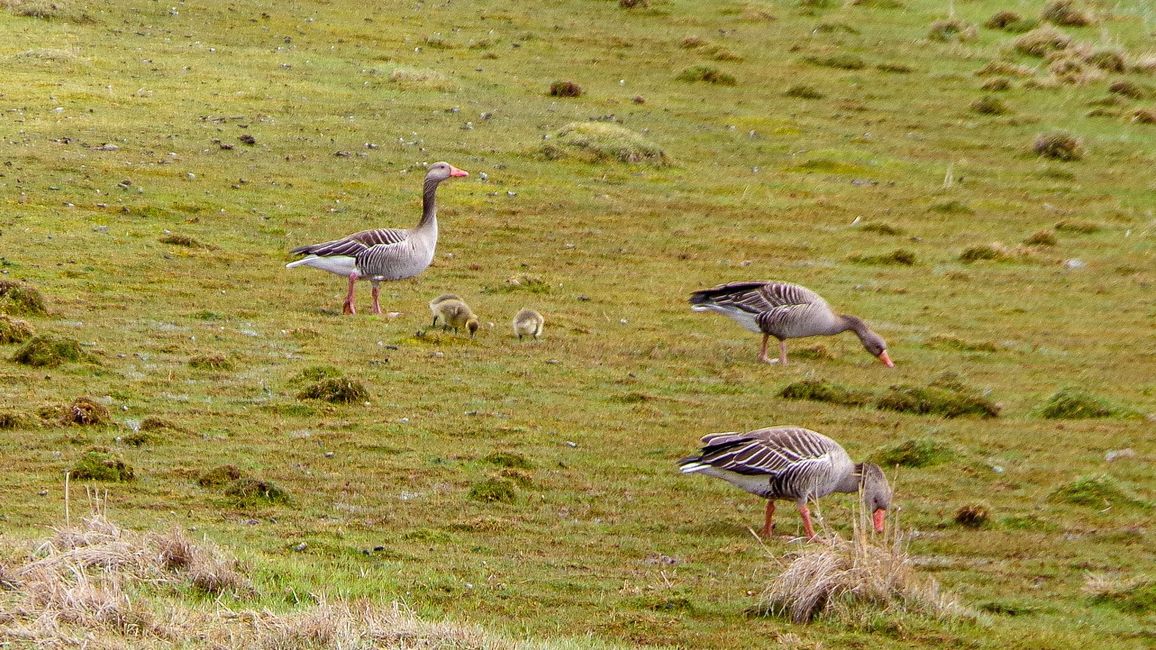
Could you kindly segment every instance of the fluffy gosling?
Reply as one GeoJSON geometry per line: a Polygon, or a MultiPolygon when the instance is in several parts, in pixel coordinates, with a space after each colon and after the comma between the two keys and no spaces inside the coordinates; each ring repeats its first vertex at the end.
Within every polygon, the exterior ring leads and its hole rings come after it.
{"type": "Polygon", "coordinates": [[[480,322],[477,316],[464,301],[454,298],[448,298],[431,307],[434,315],[434,323],[436,324],[439,318],[443,321],[443,329],[452,329],[457,333],[463,328],[469,331],[470,337],[473,338],[480,326],[480,322]]]}
{"type": "Polygon", "coordinates": [[[450,293],[440,295],[428,302],[433,319],[431,327],[436,327],[440,316],[438,309],[439,304],[448,300],[456,300],[460,301],[461,299],[458,295],[450,293]]]}
{"type": "Polygon", "coordinates": [[[531,336],[536,339],[540,337],[544,326],[544,319],[542,315],[536,311],[524,308],[517,313],[512,322],[514,334],[521,340],[526,336],[531,336]]]}

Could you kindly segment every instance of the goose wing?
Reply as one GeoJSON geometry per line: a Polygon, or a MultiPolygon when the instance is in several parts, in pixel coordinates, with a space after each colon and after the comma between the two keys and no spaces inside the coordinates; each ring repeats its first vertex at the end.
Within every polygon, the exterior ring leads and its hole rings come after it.
{"type": "Polygon", "coordinates": [[[823,435],[800,427],[772,427],[745,433],[726,433],[710,434],[702,438],[703,447],[699,456],[682,460],[684,466],[691,463],[748,475],[808,474],[823,467],[829,467],[835,454],[843,450],[837,443],[823,435]]]}
{"type": "Polygon", "coordinates": [[[361,231],[337,240],[298,247],[291,250],[291,253],[305,255],[309,254],[321,257],[342,256],[355,256],[364,252],[371,247],[396,244],[405,241],[409,236],[409,231],[405,229],[385,228],[380,228],[361,231]]]}
{"type": "Polygon", "coordinates": [[[818,294],[802,286],[782,282],[746,281],[722,284],[712,288],[694,292],[689,300],[692,305],[715,306],[756,314],[794,305],[806,305],[825,302],[818,294]]]}

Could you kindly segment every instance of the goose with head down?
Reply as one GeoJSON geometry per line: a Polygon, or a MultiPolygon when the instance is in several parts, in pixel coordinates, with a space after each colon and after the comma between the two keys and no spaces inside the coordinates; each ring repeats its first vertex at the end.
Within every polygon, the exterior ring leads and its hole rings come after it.
{"type": "Polygon", "coordinates": [[[384,228],[367,230],[352,234],[341,239],[294,248],[290,253],[307,256],[302,259],[289,263],[285,267],[310,266],[348,278],[348,289],[342,311],[347,314],[357,313],[353,303],[355,284],[359,279],[368,278],[372,283],[373,313],[380,314],[380,282],[384,280],[398,280],[416,276],[425,270],[433,260],[438,236],[436,209],[436,192],[440,183],[451,178],[468,176],[468,172],[459,169],[445,162],[439,162],[430,166],[424,181],[422,218],[414,228],[406,229],[384,228]]]}

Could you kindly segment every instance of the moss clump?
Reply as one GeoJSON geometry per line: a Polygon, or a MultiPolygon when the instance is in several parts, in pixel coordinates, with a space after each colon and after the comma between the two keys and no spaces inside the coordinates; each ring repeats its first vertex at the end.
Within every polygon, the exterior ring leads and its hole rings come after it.
{"type": "Polygon", "coordinates": [[[91,361],[91,357],[81,349],[80,343],[73,339],[51,335],[37,335],[25,342],[13,355],[12,361],[22,364],[37,367],[55,367],[67,362],[91,361]]]}
{"type": "Polygon", "coordinates": [[[291,383],[299,383],[316,382],[328,379],[341,377],[343,373],[336,367],[327,365],[307,366],[291,379],[291,383]]]}
{"type": "Polygon", "coordinates": [[[104,448],[92,448],[86,452],[74,465],[70,471],[71,478],[116,482],[126,482],[134,479],[134,470],[123,459],[104,448]]]}
{"type": "Polygon", "coordinates": [[[975,39],[977,35],[976,28],[972,24],[957,18],[935,20],[930,27],[928,35],[929,39],[942,42],[957,41],[963,42],[975,39]]]}
{"type": "Polygon", "coordinates": [[[969,109],[973,112],[986,115],[1002,115],[1010,112],[1006,104],[998,98],[990,96],[984,96],[970,103],[969,109]]]}
{"type": "Polygon", "coordinates": [[[4,314],[0,314],[0,344],[20,343],[26,341],[34,335],[34,330],[30,324],[25,321],[11,318],[4,314]]]}
{"type": "Polygon", "coordinates": [[[714,66],[703,64],[696,64],[682,70],[676,77],[678,80],[690,82],[704,82],[719,85],[733,86],[737,84],[737,80],[733,75],[729,74],[714,66]]]}
{"type": "Polygon", "coordinates": [[[1098,232],[1102,229],[1101,224],[1087,221],[1077,220],[1064,220],[1055,224],[1056,231],[1080,234],[1090,234],[1098,232]]]}
{"type": "Polygon", "coordinates": [[[1073,0],[1055,0],[1045,5],[1041,13],[1041,19],[1057,25],[1079,27],[1091,25],[1095,22],[1094,16],[1087,10],[1077,6],[1073,0]]]}
{"type": "Polygon", "coordinates": [[[906,385],[893,386],[877,400],[876,405],[878,409],[918,414],[939,415],[948,418],[952,418],[974,415],[986,418],[997,417],[999,413],[999,407],[985,397],[960,384],[933,383],[925,387],[906,385]]]}
{"type": "Polygon", "coordinates": [[[213,247],[198,240],[190,236],[172,233],[161,237],[157,240],[162,243],[190,248],[204,248],[209,249],[213,247]]]}
{"type": "Polygon", "coordinates": [[[966,352],[996,352],[1001,349],[998,345],[989,341],[970,341],[951,335],[932,335],[927,341],[929,347],[940,349],[945,349],[966,352]]]}
{"type": "Polygon", "coordinates": [[[1047,419],[1078,419],[1120,417],[1125,417],[1131,414],[1127,409],[1123,409],[1101,398],[1076,388],[1065,388],[1051,395],[1038,411],[1040,416],[1047,419]]]}
{"type": "Polygon", "coordinates": [[[806,99],[823,99],[825,95],[813,87],[808,85],[793,85],[784,92],[784,96],[806,99]]]}
{"type": "Polygon", "coordinates": [[[659,166],[669,165],[670,161],[665,152],[655,144],[638,134],[618,125],[600,122],[574,122],[566,125],[544,143],[542,151],[548,159],[558,159],[572,157],[592,162],[618,161],[624,163],[644,163],[659,166]]]}
{"type": "Polygon", "coordinates": [[[289,497],[286,492],[271,482],[248,477],[241,477],[229,483],[223,493],[232,499],[237,506],[253,506],[289,502],[289,497]]]}
{"type": "Polygon", "coordinates": [[[1041,230],[1031,235],[1025,239],[1023,243],[1030,246],[1045,246],[1052,247],[1058,245],[1058,240],[1053,232],[1045,230],[1041,230]]]}
{"type": "Polygon", "coordinates": [[[554,81],[550,86],[547,95],[554,97],[579,97],[583,94],[583,90],[578,84],[571,81],[554,81]]]}
{"type": "Polygon", "coordinates": [[[1071,45],[1071,38],[1065,34],[1049,26],[1044,26],[1023,34],[1015,40],[1014,46],[1016,50],[1023,54],[1036,57],[1044,57],[1054,52],[1065,50],[1071,45]]]}
{"type": "Polygon", "coordinates": [[[960,507],[956,512],[954,518],[955,522],[965,527],[975,529],[984,527],[988,523],[990,515],[990,508],[984,504],[967,504],[960,507]]]}
{"type": "Polygon", "coordinates": [[[780,392],[780,396],[786,399],[805,400],[832,403],[847,406],[862,406],[871,402],[872,396],[869,392],[849,388],[823,380],[803,380],[788,385],[780,392]]]}
{"type": "Polygon", "coordinates": [[[222,355],[197,355],[189,359],[188,364],[191,368],[201,370],[224,371],[232,371],[235,367],[234,362],[228,358],[222,355]]]}
{"type": "Polygon", "coordinates": [[[508,478],[502,477],[498,478],[489,478],[475,484],[470,489],[468,495],[471,500],[490,503],[495,502],[509,503],[514,501],[517,496],[517,490],[515,482],[508,478]]]}
{"type": "Polygon", "coordinates": [[[952,460],[955,456],[954,451],[945,443],[929,438],[923,438],[905,441],[879,449],[870,456],[871,461],[885,467],[897,466],[917,468],[926,467],[941,464],[952,460]]]}
{"type": "Polygon", "coordinates": [[[0,280],[0,313],[9,314],[16,316],[42,316],[48,313],[48,309],[44,304],[44,298],[34,286],[21,282],[14,282],[10,280],[0,280]]]}
{"type": "Polygon", "coordinates": [[[877,255],[864,255],[858,254],[852,255],[848,258],[851,262],[863,264],[882,265],[900,265],[911,266],[916,263],[916,257],[915,253],[907,249],[897,249],[889,253],[877,255]]]}
{"type": "Polygon", "coordinates": [[[1096,508],[1100,509],[1112,506],[1124,506],[1147,507],[1151,505],[1127,491],[1111,476],[1104,474],[1081,477],[1058,487],[1049,494],[1048,501],[1059,502],[1096,508]]]}
{"type": "Polygon", "coordinates": [[[297,399],[315,399],[322,400],[332,403],[347,403],[363,402],[369,399],[369,392],[361,382],[346,378],[328,378],[315,383],[307,387],[297,395],[297,399]]]}
{"type": "Polygon", "coordinates": [[[859,70],[865,68],[867,64],[863,59],[853,54],[847,53],[839,53],[835,54],[822,56],[810,56],[804,57],[804,61],[813,65],[824,67],[847,70],[859,70]]]}
{"type": "Polygon", "coordinates": [[[202,487],[211,488],[218,488],[226,485],[245,477],[244,473],[234,465],[222,465],[206,471],[197,479],[197,484],[202,487]]]}
{"type": "Polygon", "coordinates": [[[509,452],[496,451],[481,459],[485,462],[493,464],[501,467],[523,469],[531,469],[532,465],[529,460],[520,454],[509,452]]]}

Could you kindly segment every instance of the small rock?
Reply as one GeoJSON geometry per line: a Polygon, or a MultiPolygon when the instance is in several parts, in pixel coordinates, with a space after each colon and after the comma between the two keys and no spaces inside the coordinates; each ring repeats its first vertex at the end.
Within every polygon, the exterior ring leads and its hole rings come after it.
{"type": "Polygon", "coordinates": [[[308,548],[307,542],[302,542],[292,547],[295,552],[302,552],[308,548]]]}
{"type": "Polygon", "coordinates": [[[489,177],[487,173],[482,171],[479,175],[480,180],[485,181],[487,181],[489,177]]]}
{"type": "Polygon", "coordinates": [[[385,546],[381,545],[376,545],[378,546],[374,546],[373,551],[377,552],[381,552],[385,550],[385,546]]]}
{"type": "Polygon", "coordinates": [[[352,156],[351,152],[342,150],[340,150],[334,153],[335,158],[336,157],[350,157],[352,156]]]}
{"type": "Polygon", "coordinates": [[[250,518],[251,519],[247,519],[242,522],[245,525],[249,525],[251,526],[260,524],[259,520],[250,518]]]}
{"type": "Polygon", "coordinates": [[[507,191],[506,195],[511,198],[517,196],[517,193],[512,191],[507,191]]]}
{"type": "Polygon", "coordinates": [[[410,419],[407,417],[403,417],[399,419],[399,423],[405,424],[410,422],[410,419]]]}
{"type": "Polygon", "coordinates": [[[565,441],[564,444],[569,447],[574,448],[578,446],[576,442],[570,441],[565,441]]]}
{"type": "Polygon", "coordinates": [[[1136,452],[1131,448],[1123,448],[1125,449],[1113,450],[1109,450],[1105,455],[1105,460],[1108,462],[1113,462],[1122,458],[1131,458],[1136,456],[1136,452]]]}
{"type": "Polygon", "coordinates": [[[1068,269],[1077,269],[1082,268],[1086,266],[1085,262],[1081,260],[1076,258],[1064,260],[1064,267],[1068,269]]]}
{"type": "Polygon", "coordinates": [[[47,490],[43,489],[42,489],[37,492],[38,496],[47,496],[48,492],[47,490]]]}
{"type": "Polygon", "coordinates": [[[104,151],[119,151],[119,146],[109,143],[105,143],[98,147],[97,146],[97,150],[104,151]]]}
{"type": "Polygon", "coordinates": [[[436,352],[432,352],[430,356],[436,358],[444,358],[444,353],[439,351],[434,351],[436,352]]]}
{"type": "Polygon", "coordinates": [[[335,456],[335,452],[329,451],[328,451],[324,453],[324,457],[328,458],[332,458],[335,456]]]}

